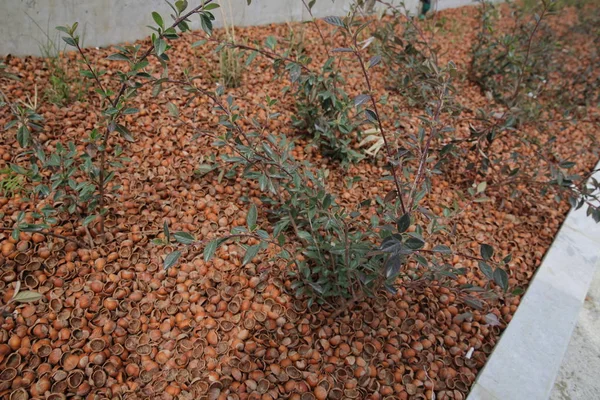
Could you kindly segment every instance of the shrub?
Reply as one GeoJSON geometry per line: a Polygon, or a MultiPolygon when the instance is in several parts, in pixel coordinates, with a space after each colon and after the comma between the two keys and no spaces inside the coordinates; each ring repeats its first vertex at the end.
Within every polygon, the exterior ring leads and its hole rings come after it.
{"type": "Polygon", "coordinates": [[[52,35],[48,30],[43,29],[34,19],[27,15],[45,37],[44,42],[40,43],[39,48],[41,54],[44,59],[45,68],[48,70],[50,84],[44,92],[45,98],[51,103],[60,107],[68,105],[76,101],[80,101],[84,99],[88,88],[83,79],[77,72],[76,74],[77,69],[69,67],[71,62],[64,54],[65,47],[59,36],[52,35]]]}
{"type": "MultiPolygon", "coordinates": [[[[229,88],[234,88],[240,86],[242,80],[243,64],[241,60],[241,52],[234,46],[226,46],[217,49],[219,56],[219,80],[222,85],[229,88]]],[[[228,16],[221,6],[220,9],[225,31],[226,41],[232,44],[236,44],[235,26],[232,19],[233,15],[230,0],[227,0],[229,8],[228,16]]]]}
{"type": "MultiPolygon", "coordinates": [[[[96,184],[101,178],[101,171],[95,164],[95,157],[101,145],[101,137],[97,130],[92,130],[84,141],[87,149],[83,152],[79,151],[74,143],[70,142],[65,145],[59,142],[52,148],[48,148],[39,141],[38,134],[43,128],[44,118],[37,112],[38,105],[37,94],[27,102],[11,102],[6,98],[5,102],[9,107],[14,119],[7,124],[6,129],[16,128],[17,141],[24,152],[19,156],[29,160],[29,165],[11,164],[10,171],[17,175],[12,175],[11,181],[21,186],[26,182],[32,187],[29,200],[42,212],[22,213],[14,227],[14,235],[18,236],[19,231],[38,232],[49,228],[57,223],[56,215],[64,212],[74,216],[86,226],[97,218],[97,213],[103,214],[101,195],[114,178],[114,173],[105,171],[102,180],[106,188],[99,190],[96,184]]],[[[115,146],[113,166],[117,166],[122,150],[115,146]]]]}
{"type": "Polygon", "coordinates": [[[297,113],[292,118],[292,123],[295,128],[307,133],[326,155],[341,162],[343,166],[358,162],[364,158],[363,154],[352,147],[362,138],[359,126],[361,122],[351,116],[353,106],[352,101],[343,89],[345,81],[335,66],[335,59],[330,56],[318,73],[308,73],[300,72],[298,78],[294,80],[297,113]]]}
{"type": "MultiPolygon", "coordinates": [[[[288,72],[302,106],[298,113],[305,129],[318,131],[324,148],[346,164],[360,157],[347,150],[356,139],[346,136],[366,126],[380,133],[383,144],[385,169],[380,178],[389,185],[389,192],[384,198],[366,197],[356,209],[349,209],[338,202],[327,181],[344,179],[345,172],[324,170],[293,158],[294,143],[282,134],[276,135],[267,130],[270,112],[265,121],[248,120],[221,84],[214,93],[195,84],[195,78],[186,73],[183,80],[170,79],[167,72],[169,42],[189,29],[188,17],[198,13],[207,36],[212,34],[213,9],[219,6],[209,0],[188,11],[187,1],[177,1],[173,6],[173,24],[168,27],[159,13],[152,14],[155,23],[151,46],[144,50],[139,45],[120,47],[108,60],[126,62],[128,67],[107,76],[115,77],[117,90],[112,90],[99,70],[92,65],[81,47],[76,25],[59,27],[65,42],[77,50],[85,68],[81,74],[94,81],[101,100],[102,120],[84,141],[86,150],[80,151],[75,143],[56,144],[54,153],[46,154],[35,138],[42,121],[33,103],[24,107],[8,101],[15,117],[12,127],[31,162],[29,167],[13,166],[32,183],[34,195],[48,206],[28,216],[22,213],[17,216],[14,233],[45,230],[57,223],[55,215],[64,211],[76,216],[83,225],[98,220],[98,233],[104,237],[105,196],[119,184],[112,181],[122,153],[113,138],[118,135],[129,141],[135,140],[121,120],[123,116],[138,112],[130,104],[140,87],[148,84],[156,95],[168,85],[178,85],[191,96],[207,96],[220,116],[220,131],[199,133],[211,137],[216,149],[226,149],[213,165],[200,165],[200,171],[207,172],[220,168],[225,179],[240,178],[255,182],[262,193],[260,201],[249,206],[245,227],[236,227],[229,235],[199,242],[189,233],[164,231],[166,243],[176,242],[191,246],[202,246],[205,260],[210,260],[219,245],[235,240],[245,249],[243,264],[253,261],[260,251],[278,249],[277,258],[284,263],[295,280],[292,286],[298,296],[309,295],[314,302],[335,304],[344,298],[346,306],[383,288],[395,294],[397,286],[436,281],[444,284],[466,271],[452,267],[448,258],[452,255],[444,222],[457,210],[444,207],[441,219],[425,206],[424,202],[432,188],[432,176],[439,173],[440,158],[433,151],[435,143],[444,139],[453,129],[441,116],[454,102],[453,80],[457,70],[452,61],[441,67],[432,54],[420,65],[428,70],[414,76],[424,102],[417,135],[402,138],[398,121],[393,130],[385,128],[385,119],[399,120],[399,115],[386,116],[371,84],[371,70],[381,65],[381,55],[367,56],[368,44],[360,42],[359,35],[370,23],[358,20],[353,11],[347,18],[329,17],[323,20],[340,31],[345,47],[330,50],[332,54],[350,56],[359,66],[364,84],[360,93],[351,99],[343,89],[344,80],[331,57],[317,74],[308,69],[309,60],[302,55],[298,61],[274,53],[272,39],[267,42],[267,51],[229,41],[220,44],[219,52],[231,48],[246,50],[272,58],[277,69],[288,72]],[[163,69],[156,72],[149,68],[148,57],[155,57],[163,69]],[[264,214],[270,215],[269,223],[258,220],[264,214]]],[[[479,255],[466,255],[478,261],[483,274],[504,291],[508,290],[508,275],[502,267],[510,258],[497,262],[492,246],[481,244],[479,255]]],[[[165,256],[164,269],[172,268],[183,254],[180,249],[165,256]]],[[[475,201],[484,199],[485,185],[481,184],[467,194],[475,201]]],[[[189,123],[171,103],[167,109],[182,123],[189,123]]],[[[463,300],[474,307],[482,307],[476,297],[464,295],[463,300]]],[[[463,289],[494,293],[490,284],[484,288],[468,287],[463,289]]],[[[277,102],[268,97],[262,108],[269,111],[277,102]]],[[[342,305],[334,315],[345,310],[342,305]]]]}
{"type": "MultiPolygon", "coordinates": [[[[212,101],[215,110],[221,113],[222,134],[202,133],[212,137],[216,146],[228,149],[214,165],[202,166],[202,171],[225,170],[224,177],[233,179],[239,172],[243,179],[254,181],[264,194],[260,204],[267,205],[272,230],[259,222],[259,210],[254,203],[250,205],[245,226],[236,228],[227,236],[197,242],[192,235],[183,232],[171,233],[165,228],[165,237],[183,244],[204,247],[204,259],[209,261],[219,246],[235,240],[245,251],[243,264],[251,262],[261,250],[279,248],[278,258],[282,260],[295,280],[292,286],[298,296],[309,295],[312,301],[331,304],[343,297],[348,305],[383,288],[395,294],[397,284],[408,284],[413,279],[429,281],[455,278],[464,271],[454,269],[445,260],[452,252],[448,246],[441,244],[425,246],[429,235],[433,240],[444,228],[437,217],[419,205],[431,188],[431,144],[450,129],[441,122],[440,116],[445,103],[451,100],[450,88],[455,69],[452,63],[443,68],[436,68],[435,82],[429,82],[432,108],[422,118],[421,135],[410,143],[408,149],[395,149],[392,144],[394,138],[383,127],[379,101],[373,97],[369,71],[380,63],[378,55],[366,61],[365,50],[358,42],[356,34],[366,27],[351,15],[345,19],[330,16],[324,21],[338,28],[345,38],[347,46],[335,52],[351,54],[362,67],[366,91],[352,100],[363,120],[380,131],[384,140],[388,172],[381,178],[391,182],[393,187],[385,198],[365,198],[358,209],[348,209],[340,205],[325,183],[336,178],[331,171],[317,169],[305,161],[301,163],[292,157],[293,143],[283,135],[264,134],[244,130],[239,122],[245,118],[230,96],[223,100],[224,92],[222,87],[210,94],[188,79],[184,84],[185,90],[192,95],[208,96],[212,101]],[[286,231],[293,236],[291,242],[286,235],[286,231]],[[423,226],[425,219],[432,222],[423,226]]],[[[493,248],[484,244],[479,259],[486,275],[504,289],[508,289],[507,273],[501,268],[493,269],[487,262],[492,262],[493,248]]],[[[261,50],[261,54],[274,59],[276,66],[290,72],[292,82],[302,76],[305,65],[261,50]]],[[[165,257],[164,267],[168,269],[174,266],[183,253],[178,249],[165,257]]],[[[477,299],[467,296],[466,301],[475,306],[481,306],[477,299]]],[[[276,103],[269,98],[263,108],[268,109],[276,103]]],[[[481,197],[483,190],[471,193],[475,197],[481,197]]],[[[341,306],[335,316],[346,308],[341,306]]],[[[445,216],[453,212],[445,210],[445,216]]]]}
{"type": "Polygon", "coordinates": [[[288,23],[288,28],[289,32],[286,40],[288,48],[285,54],[287,57],[291,57],[295,59],[299,59],[304,53],[305,47],[305,24],[300,25],[299,29],[294,29],[292,24],[288,23]]]}
{"type": "Polygon", "coordinates": [[[472,58],[468,76],[496,101],[509,108],[519,109],[519,115],[512,114],[521,120],[525,118],[529,120],[539,115],[540,109],[536,99],[540,96],[545,87],[550,74],[551,57],[554,52],[554,35],[546,23],[546,19],[553,11],[550,0],[543,0],[530,9],[519,8],[511,3],[511,13],[514,19],[514,25],[508,28],[507,33],[497,26],[498,11],[495,3],[483,0],[481,4],[480,11],[481,28],[472,49],[472,58]]]}
{"type": "MultiPolygon", "coordinates": [[[[22,212],[18,217],[12,234],[18,237],[19,231],[40,232],[57,223],[56,215],[64,211],[73,216],[85,227],[93,221],[98,221],[97,232],[105,241],[104,219],[107,212],[105,197],[112,191],[118,190],[119,185],[113,181],[115,176],[113,168],[118,168],[124,160],[121,147],[110,140],[115,135],[120,135],[127,141],[134,141],[129,129],[118,121],[122,116],[138,113],[137,109],[127,105],[135,97],[143,79],[154,86],[154,93],[159,93],[167,79],[163,77],[155,77],[148,73],[148,56],[155,56],[164,68],[168,59],[165,53],[169,48],[167,41],[179,38],[176,29],[184,32],[189,30],[189,16],[199,13],[204,30],[211,33],[214,17],[209,10],[216,8],[212,1],[207,1],[187,12],[186,1],[177,1],[173,7],[173,24],[167,28],[162,17],[157,12],[151,13],[156,25],[151,47],[142,52],[139,45],[120,47],[119,52],[109,56],[108,60],[128,62],[128,72],[116,71],[115,75],[121,88],[115,93],[100,80],[104,72],[93,67],[81,46],[81,40],[77,32],[78,24],[56,27],[63,35],[62,40],[79,52],[84,68],[79,73],[94,82],[102,104],[102,129],[94,129],[82,140],[85,150],[80,151],[75,143],[65,144],[58,142],[50,153],[38,141],[36,133],[42,129],[43,118],[37,113],[37,94],[31,102],[12,102],[4,95],[4,103],[8,105],[14,118],[6,128],[16,130],[17,140],[30,162],[29,166],[11,165],[12,170],[24,176],[33,186],[33,202],[44,204],[41,212],[33,212],[28,216],[22,212]]],[[[92,246],[93,242],[88,230],[88,237],[92,246]]]]}
{"type": "Polygon", "coordinates": [[[564,118],[586,118],[588,108],[597,107],[600,103],[600,73],[599,69],[600,61],[600,10],[592,3],[584,1],[576,3],[577,11],[577,22],[557,38],[557,50],[552,56],[552,63],[553,75],[561,79],[550,79],[548,88],[543,95],[543,101],[558,112],[564,118]],[[584,40],[590,40],[590,45],[586,46],[586,52],[572,51],[584,40]]]}
{"type": "Polygon", "coordinates": [[[572,160],[561,158],[554,150],[555,136],[543,142],[525,133],[525,129],[542,132],[547,125],[569,116],[581,97],[572,91],[570,85],[577,86],[576,81],[587,91],[594,93],[593,78],[585,72],[593,71],[593,54],[591,64],[583,63],[584,67],[575,74],[566,73],[565,62],[561,63],[562,58],[555,45],[557,38],[550,30],[545,21],[552,14],[560,13],[561,8],[557,3],[546,0],[528,2],[521,6],[511,5],[511,12],[515,19],[513,30],[508,33],[496,29],[497,9],[493,2],[481,1],[480,14],[481,30],[472,49],[472,61],[469,73],[470,78],[488,92],[504,108],[500,111],[491,107],[479,109],[470,130],[472,135],[464,140],[477,155],[479,161],[468,166],[482,176],[489,176],[490,166],[494,166],[493,170],[499,171],[504,175],[488,178],[496,180],[497,185],[525,185],[529,188],[538,188],[542,194],[553,193],[558,201],[566,198],[573,207],[579,208],[586,205],[588,214],[598,221],[600,217],[597,201],[592,192],[599,187],[595,180],[587,183],[589,176],[582,177],[568,172],[576,165],[572,160]],[[493,143],[510,135],[519,146],[526,146],[534,156],[525,158],[515,151],[509,158],[506,154],[495,154],[492,150],[493,143]],[[562,86],[566,82],[569,88],[562,86]],[[557,94],[564,91],[566,95],[557,94]]]}
{"type": "Polygon", "coordinates": [[[385,76],[389,82],[387,88],[400,94],[410,107],[423,106],[431,96],[432,88],[427,85],[428,80],[435,76],[431,66],[437,62],[437,50],[430,46],[422,32],[413,22],[408,11],[402,7],[388,7],[392,16],[385,18],[372,35],[375,39],[375,53],[380,55],[386,67],[388,72],[385,76]]]}

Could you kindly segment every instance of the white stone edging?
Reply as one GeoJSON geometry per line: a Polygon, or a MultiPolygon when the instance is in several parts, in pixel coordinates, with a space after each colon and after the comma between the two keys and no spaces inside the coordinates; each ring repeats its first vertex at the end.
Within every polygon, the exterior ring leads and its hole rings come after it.
{"type": "MultiPolygon", "coordinates": [[[[518,308],[472,387],[467,400],[548,400],[588,290],[596,269],[600,263],[600,224],[596,224],[591,217],[586,216],[586,206],[578,210],[571,210],[546,254],[518,308]]],[[[600,181],[600,172],[593,176],[600,181]]],[[[600,161],[595,168],[600,168],[600,161]]]]}

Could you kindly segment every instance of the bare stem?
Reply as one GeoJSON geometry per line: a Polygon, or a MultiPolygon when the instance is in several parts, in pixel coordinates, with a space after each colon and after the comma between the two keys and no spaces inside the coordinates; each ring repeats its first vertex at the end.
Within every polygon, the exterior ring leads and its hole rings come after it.
{"type": "Polygon", "coordinates": [[[364,297],[364,293],[363,291],[359,291],[351,298],[346,300],[334,313],[330,315],[330,318],[335,319],[344,312],[351,308],[356,302],[360,300],[364,297]]]}
{"type": "Polygon", "coordinates": [[[316,28],[323,44],[329,53],[329,49],[327,45],[325,37],[322,31],[319,26],[316,22],[316,19],[313,14],[311,9],[308,5],[305,0],[301,0],[305,8],[308,12],[312,19],[313,24],[316,28]]]}
{"type": "Polygon", "coordinates": [[[312,73],[312,70],[305,65],[299,62],[298,61],[274,52],[250,46],[229,41],[222,41],[215,38],[210,37],[206,39],[219,44],[223,44],[227,46],[232,48],[236,48],[242,50],[254,51],[270,59],[275,60],[281,60],[299,65],[304,71],[308,73],[312,73]]]}
{"type": "Polygon", "coordinates": [[[393,152],[381,120],[376,99],[374,98],[370,78],[365,66],[364,61],[358,49],[358,43],[355,35],[354,40],[355,49],[353,52],[359,62],[368,91],[371,102],[377,121],[380,132],[383,139],[388,161],[392,174],[397,193],[398,198],[400,202],[402,213],[406,214],[407,210],[404,203],[400,181],[396,169],[393,164],[393,152]]]}
{"type": "MultiPolygon", "coordinates": [[[[45,231],[27,231],[25,232],[32,233],[38,233],[47,236],[55,237],[63,240],[70,241],[75,243],[79,246],[85,248],[88,246],[77,238],[62,235],[51,232],[45,231]]],[[[18,228],[4,227],[0,227],[0,231],[12,231],[18,228]]]]}
{"type": "Polygon", "coordinates": [[[441,87],[437,106],[435,112],[432,122],[432,126],[421,155],[417,172],[408,198],[409,206],[409,211],[414,205],[415,200],[414,198],[416,190],[420,185],[425,173],[425,165],[427,161],[432,140],[437,135],[440,116],[441,111],[443,107],[446,88],[446,83],[441,87]]]}
{"type": "MultiPolygon", "coordinates": [[[[505,121],[506,117],[510,110],[514,107],[514,103],[517,99],[521,91],[521,86],[530,57],[534,38],[548,10],[548,6],[545,0],[543,2],[543,8],[539,16],[536,15],[536,22],[532,31],[528,38],[525,58],[521,66],[515,85],[514,91],[511,97],[506,101],[507,108],[496,122],[490,129],[496,129],[501,123],[505,121]]],[[[488,141],[485,152],[483,151],[485,157],[487,158],[487,154],[493,142],[488,141]]],[[[497,139],[502,135],[500,134],[494,138],[497,139]]],[[[503,131],[507,133],[507,130],[503,131]]]]}

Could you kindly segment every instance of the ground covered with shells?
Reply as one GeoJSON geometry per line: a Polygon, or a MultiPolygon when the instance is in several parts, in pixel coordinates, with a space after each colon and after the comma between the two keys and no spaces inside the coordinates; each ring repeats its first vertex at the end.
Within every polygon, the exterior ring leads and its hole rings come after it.
{"type": "MultiPolygon", "coordinates": [[[[174,88],[153,99],[149,89],[140,96],[139,113],[125,118],[136,143],[120,143],[131,161],[117,171],[117,180],[122,186],[111,202],[106,224],[109,240],[87,248],[59,238],[23,233],[15,241],[8,230],[1,232],[0,283],[3,306],[12,298],[17,280],[23,287],[43,294],[43,300],[28,304],[8,304],[0,318],[0,397],[15,399],[38,398],[106,398],[335,399],[348,398],[371,399],[463,399],[519,304],[519,290],[477,311],[459,301],[456,291],[438,285],[402,287],[398,295],[382,294],[358,303],[334,319],[332,307],[312,305],[291,295],[289,278],[263,254],[244,267],[235,245],[220,247],[215,260],[207,263],[190,248],[178,266],[163,272],[163,259],[172,249],[154,244],[153,239],[162,237],[165,219],[173,230],[191,231],[199,239],[212,238],[246,224],[247,197],[258,201],[259,189],[243,180],[219,180],[215,173],[200,177],[194,172],[210,154],[209,139],[172,119],[164,108],[171,101],[198,129],[217,130],[218,116],[204,97],[188,103],[184,93],[174,88]]],[[[492,201],[468,204],[455,222],[455,234],[444,242],[466,254],[477,254],[479,243],[490,243],[502,253],[514,255],[509,265],[510,289],[525,289],[567,212],[568,206],[525,186],[518,197],[510,197],[511,189],[499,187],[488,193],[492,201]]],[[[293,97],[280,95],[285,82],[274,78],[270,60],[259,58],[245,71],[241,87],[228,90],[241,108],[258,115],[256,105],[268,95],[281,101],[275,107],[280,115],[267,129],[304,141],[291,127],[289,116],[294,112],[293,97]]],[[[47,122],[41,139],[50,150],[59,141],[73,140],[83,148],[80,138],[98,122],[93,91],[87,99],[63,107],[42,103],[40,110],[47,122]]],[[[366,160],[344,172],[313,148],[297,147],[295,157],[362,179],[351,186],[340,180],[330,184],[344,204],[358,204],[366,194],[385,196],[390,186],[378,179],[383,167],[382,160],[366,160]]],[[[443,59],[453,60],[464,69],[476,26],[474,7],[442,11],[445,23],[435,28],[443,59]]],[[[580,123],[559,133],[556,147],[565,157],[576,156],[579,171],[587,171],[596,163],[596,150],[590,135],[599,136],[592,123],[580,123]]],[[[19,82],[2,82],[2,91],[23,99],[37,87],[41,94],[49,78],[42,58],[12,58],[7,61],[9,71],[22,77],[19,82]]],[[[197,33],[174,43],[178,59],[170,68],[176,74],[189,67],[204,75],[207,90],[216,86],[211,66],[218,58],[210,52],[189,47],[203,35],[197,33]]],[[[464,189],[464,181],[450,174],[437,177],[428,204],[432,209],[461,199],[456,193],[464,189]]],[[[385,89],[384,70],[375,71],[374,88],[409,114],[402,118],[408,133],[415,130],[418,114],[385,89]]],[[[0,198],[4,227],[9,228],[19,211],[33,207],[18,194],[0,198]]],[[[267,36],[286,37],[289,28],[286,24],[238,29],[238,35],[263,42],[267,36]]],[[[478,89],[464,79],[457,84],[460,103],[473,110],[487,101],[478,89]]],[[[0,168],[20,160],[14,132],[2,132],[0,168]]],[[[456,254],[451,262],[470,271],[456,283],[484,283],[475,261],[456,254]]],[[[326,54],[314,28],[305,26],[305,50],[319,61],[326,54]]],[[[86,238],[85,230],[68,215],[62,215],[56,234],[86,238]]],[[[114,49],[91,49],[88,53],[94,63],[111,71],[120,65],[105,59],[114,49]]],[[[347,64],[348,82],[360,91],[356,64],[347,64]]],[[[455,126],[458,135],[468,135],[468,121],[455,126]]],[[[496,144],[498,151],[512,146],[509,138],[496,144]]],[[[5,125],[10,116],[0,113],[0,124],[5,125]]],[[[568,24],[568,17],[554,24],[568,24]]],[[[77,69],[74,54],[71,63],[77,69]]]]}

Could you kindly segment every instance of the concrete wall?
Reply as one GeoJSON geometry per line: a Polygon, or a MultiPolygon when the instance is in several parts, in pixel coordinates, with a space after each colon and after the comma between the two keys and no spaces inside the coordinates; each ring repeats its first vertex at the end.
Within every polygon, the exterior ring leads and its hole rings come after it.
{"type": "MultiPolygon", "coordinates": [[[[79,30],[86,46],[102,46],[140,39],[148,36],[151,32],[147,25],[154,24],[151,17],[151,11],[157,11],[166,18],[172,11],[164,0],[0,0],[0,35],[3,39],[0,43],[0,55],[40,55],[40,48],[50,40],[64,47],[55,29],[56,26],[79,22],[79,30]]],[[[256,25],[281,22],[307,20],[309,16],[303,5],[301,0],[254,0],[248,7],[246,0],[218,0],[229,16],[229,1],[234,23],[239,26],[256,25]]],[[[323,17],[329,15],[344,16],[353,0],[317,0],[313,10],[316,17],[323,17]]],[[[470,4],[473,0],[439,0],[438,9],[470,4]]],[[[405,0],[408,9],[414,14],[419,6],[419,0],[405,0]]],[[[215,9],[216,26],[221,26],[221,13],[215,9]]],[[[196,15],[193,21],[193,28],[199,29],[199,19],[196,15]]],[[[191,7],[201,0],[188,0],[191,7]]],[[[398,4],[400,0],[390,0],[398,4]]]]}

